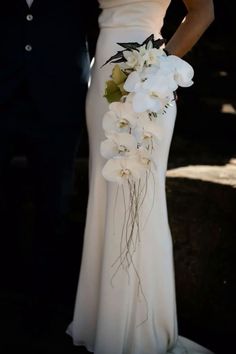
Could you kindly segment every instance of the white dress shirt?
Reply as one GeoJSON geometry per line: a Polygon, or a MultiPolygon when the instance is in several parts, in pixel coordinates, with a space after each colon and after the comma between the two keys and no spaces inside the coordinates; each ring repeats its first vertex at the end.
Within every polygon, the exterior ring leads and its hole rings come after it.
{"type": "Polygon", "coordinates": [[[29,7],[31,6],[34,0],[26,0],[27,3],[29,7]]]}

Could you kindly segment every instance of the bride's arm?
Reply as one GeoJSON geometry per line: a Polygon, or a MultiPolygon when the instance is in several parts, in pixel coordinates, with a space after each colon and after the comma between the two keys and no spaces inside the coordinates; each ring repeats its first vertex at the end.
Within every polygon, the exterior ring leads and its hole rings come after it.
{"type": "Polygon", "coordinates": [[[173,54],[182,57],[189,52],[196,43],[214,19],[214,9],[213,0],[183,0],[187,10],[187,14],[182,22],[166,45],[166,49],[169,54],[173,54]]]}

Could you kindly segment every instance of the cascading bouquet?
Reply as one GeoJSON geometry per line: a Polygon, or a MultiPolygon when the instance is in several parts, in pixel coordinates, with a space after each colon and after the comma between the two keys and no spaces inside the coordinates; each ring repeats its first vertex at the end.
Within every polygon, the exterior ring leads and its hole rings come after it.
{"type": "Polygon", "coordinates": [[[124,216],[125,224],[122,232],[120,254],[117,270],[122,266],[128,268],[132,263],[132,256],[135,251],[140,231],[139,214],[147,192],[149,176],[153,176],[155,165],[153,157],[158,147],[158,140],[159,134],[157,121],[164,117],[175,99],[178,86],[187,87],[192,85],[193,69],[187,62],[174,55],[168,55],[163,48],[165,40],[161,39],[155,40],[153,33],[141,44],[136,42],[126,43],[116,43],[123,48],[103,64],[114,63],[110,79],[105,84],[105,96],[109,104],[109,109],[103,117],[103,127],[106,138],[101,144],[101,154],[107,161],[103,167],[102,174],[106,180],[117,183],[118,188],[122,188],[125,201],[124,216]]]}

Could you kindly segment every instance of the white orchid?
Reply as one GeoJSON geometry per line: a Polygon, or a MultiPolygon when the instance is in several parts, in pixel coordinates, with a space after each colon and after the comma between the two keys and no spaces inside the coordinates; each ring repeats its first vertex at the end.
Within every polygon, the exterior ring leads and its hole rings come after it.
{"type": "Polygon", "coordinates": [[[126,156],[133,155],[136,153],[137,147],[137,142],[135,138],[135,137],[128,133],[111,133],[107,134],[107,139],[102,142],[100,148],[100,150],[101,154],[104,158],[109,159],[119,155],[126,156]]]}
{"type": "Polygon", "coordinates": [[[132,102],[128,101],[122,102],[114,102],[109,105],[109,111],[105,113],[104,117],[103,118],[103,129],[107,132],[129,132],[133,124],[134,125],[136,121],[136,115],[137,115],[134,111],[132,106],[132,102]]]}
{"type": "Polygon", "coordinates": [[[141,76],[141,74],[135,71],[134,70],[128,77],[124,85],[125,91],[133,93],[133,98],[132,102],[134,111],[140,113],[138,112],[143,112],[149,109],[154,111],[158,111],[161,107],[159,103],[158,97],[153,97],[150,93],[145,87],[144,89],[144,84],[147,79],[147,77],[141,76]]]}
{"type": "Polygon", "coordinates": [[[135,130],[135,134],[136,138],[139,142],[140,145],[146,146],[153,145],[156,140],[157,142],[160,133],[157,125],[156,122],[150,120],[148,113],[145,117],[144,114],[139,120],[138,118],[137,122],[135,130]]]}
{"type": "Polygon", "coordinates": [[[182,87],[188,87],[192,85],[193,83],[192,79],[194,75],[194,71],[191,65],[184,60],[174,55],[171,55],[167,57],[168,63],[169,61],[170,66],[172,66],[174,70],[174,78],[177,84],[182,87]]]}
{"type": "Polygon", "coordinates": [[[150,66],[155,65],[159,66],[160,62],[160,59],[164,54],[163,50],[154,48],[148,50],[145,57],[145,65],[150,66]]]}
{"type": "Polygon", "coordinates": [[[145,164],[141,163],[138,157],[134,157],[130,158],[121,158],[111,159],[107,161],[103,168],[102,173],[105,179],[111,182],[115,182],[119,184],[123,184],[129,180],[138,180],[143,176],[147,169],[147,165],[146,167],[145,164]]]}
{"type": "Polygon", "coordinates": [[[162,56],[166,56],[165,52],[160,48],[158,49],[153,47],[153,45],[151,41],[149,41],[147,45],[142,45],[142,46],[138,48],[138,50],[140,54],[143,58],[144,62],[144,67],[146,66],[148,67],[154,65],[159,65],[160,57],[162,56]]]}
{"type": "Polygon", "coordinates": [[[142,89],[137,92],[134,96],[133,103],[134,110],[137,112],[143,112],[147,110],[150,110],[154,112],[158,112],[162,109],[162,105],[160,101],[160,99],[157,93],[153,91],[142,89]]]}
{"type": "Polygon", "coordinates": [[[134,71],[130,73],[124,84],[124,89],[128,92],[135,92],[142,87],[142,84],[145,79],[145,77],[141,77],[140,73],[136,71],[134,71]]]}
{"type": "Polygon", "coordinates": [[[149,50],[153,48],[152,44],[150,41],[147,46],[145,45],[140,46],[138,49],[139,52],[142,57],[145,57],[148,51],[149,50]]]}
{"type": "Polygon", "coordinates": [[[144,63],[144,58],[140,53],[139,51],[135,50],[131,51],[124,52],[124,56],[126,60],[125,65],[126,67],[137,70],[137,71],[141,71],[143,67],[144,63]]]}
{"type": "Polygon", "coordinates": [[[128,77],[124,85],[125,91],[134,93],[133,98],[133,108],[135,112],[143,112],[147,110],[158,113],[163,109],[166,104],[170,101],[174,91],[179,87],[174,79],[174,70],[168,70],[168,67],[159,67],[154,66],[151,70],[145,70],[142,72],[132,72],[128,77]]]}
{"type": "Polygon", "coordinates": [[[172,96],[174,91],[176,90],[178,86],[175,80],[174,81],[174,77],[173,73],[169,72],[170,73],[161,70],[161,67],[156,73],[155,75],[150,75],[144,83],[143,88],[149,92],[149,95],[153,95],[158,97],[161,99],[160,100],[168,98],[172,96]]]}
{"type": "Polygon", "coordinates": [[[133,85],[134,95],[133,96],[133,107],[134,111],[138,113],[143,112],[149,110],[156,113],[160,112],[169,101],[173,94],[171,87],[169,87],[163,75],[161,75],[154,78],[153,77],[147,78],[145,82],[138,81],[137,77],[131,78],[137,81],[130,84],[126,89],[132,89],[131,85],[133,85]]]}
{"type": "Polygon", "coordinates": [[[143,164],[146,169],[146,170],[150,170],[150,169],[153,165],[155,169],[156,167],[156,166],[153,160],[153,158],[152,153],[142,146],[138,149],[138,158],[140,163],[143,164]]]}

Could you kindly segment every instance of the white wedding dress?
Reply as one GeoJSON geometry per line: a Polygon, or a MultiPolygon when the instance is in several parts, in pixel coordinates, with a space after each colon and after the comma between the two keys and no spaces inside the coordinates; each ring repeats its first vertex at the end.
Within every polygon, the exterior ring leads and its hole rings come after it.
{"type": "Polygon", "coordinates": [[[160,32],[170,0],[141,1],[135,0],[99,0],[102,11],[99,18],[100,32],[97,44],[95,63],[92,69],[91,83],[87,98],[87,123],[89,138],[90,153],[89,176],[89,195],[82,261],[73,319],[67,330],[68,334],[72,336],[75,345],[82,345],[95,354],[164,354],[168,353],[179,354],[206,354],[211,352],[199,345],[178,335],[176,312],[174,272],[173,265],[172,242],[168,221],[165,191],[165,177],[169,150],[176,117],[176,104],[168,108],[167,115],[159,120],[159,131],[161,136],[155,158],[157,169],[154,176],[154,182],[149,183],[141,217],[140,241],[133,257],[134,266],[127,271],[121,268],[114,276],[114,267],[112,266],[119,256],[120,248],[120,240],[124,211],[124,202],[121,194],[117,195],[117,185],[106,181],[102,175],[102,169],[105,163],[100,153],[100,144],[105,138],[102,123],[103,114],[108,110],[108,104],[104,96],[104,86],[111,72],[111,64],[102,67],[105,61],[121,49],[116,42],[141,42],[153,33],[156,39],[161,37],[160,32]]]}

